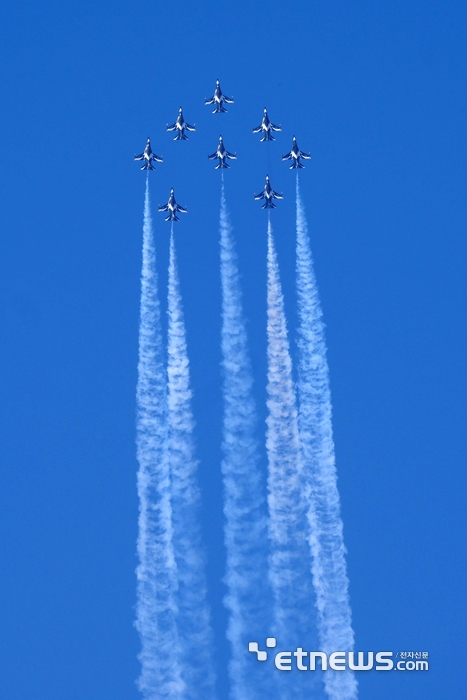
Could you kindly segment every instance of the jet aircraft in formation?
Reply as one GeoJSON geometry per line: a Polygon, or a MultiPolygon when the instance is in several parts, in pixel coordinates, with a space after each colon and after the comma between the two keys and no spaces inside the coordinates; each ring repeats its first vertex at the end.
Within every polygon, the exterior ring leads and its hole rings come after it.
{"type": "MultiPolygon", "coordinates": [[[[208,156],[209,160],[219,160],[214,169],[224,169],[230,167],[227,160],[237,159],[237,155],[227,151],[224,145],[222,136],[220,136],[216,152],[208,156]]],[[[233,105],[234,99],[226,96],[222,93],[219,80],[217,80],[213,97],[205,100],[205,105],[215,105],[214,113],[226,113],[224,103],[233,105]]],[[[281,157],[283,161],[293,161],[289,169],[300,169],[306,167],[301,163],[301,159],[311,159],[311,155],[300,150],[294,135],[291,151],[281,157]]],[[[273,124],[270,120],[265,108],[261,124],[253,130],[253,134],[262,133],[261,142],[275,140],[272,132],[281,132],[282,128],[273,124]]],[[[274,199],[283,199],[283,195],[273,191],[268,175],[262,193],[253,196],[255,200],[265,200],[261,208],[266,209],[276,208],[274,199]]],[[[155,170],[153,163],[162,163],[164,159],[153,152],[148,138],[145,148],[142,154],[134,156],[134,160],[144,161],[141,170],[155,170]]],[[[196,128],[185,122],[181,106],[176,121],[173,125],[165,127],[167,131],[177,131],[174,140],[188,140],[185,131],[195,132],[196,128]]],[[[179,221],[177,213],[187,213],[187,209],[178,204],[175,199],[174,191],[172,187],[167,204],[158,208],[158,212],[169,212],[166,221],[179,221]]]]}
{"type": "Polygon", "coordinates": [[[223,138],[221,135],[219,138],[219,143],[216,152],[208,156],[208,160],[213,160],[218,159],[218,163],[215,167],[215,169],[229,168],[230,167],[226,160],[229,159],[237,159],[236,155],[231,153],[226,150],[223,142],[223,138]]]}
{"type": "Polygon", "coordinates": [[[226,113],[227,111],[224,106],[224,102],[228,104],[233,104],[234,102],[233,98],[229,98],[223,94],[220,85],[220,81],[216,79],[216,87],[214,92],[213,97],[205,99],[205,105],[210,105],[214,104],[215,108],[212,113],[226,113]]]}
{"type": "Polygon", "coordinates": [[[268,175],[266,175],[266,181],[263,190],[260,194],[254,196],[254,200],[258,200],[265,199],[264,203],[262,206],[263,209],[277,208],[273,200],[276,199],[282,200],[283,196],[272,189],[268,175]]]}
{"type": "Polygon", "coordinates": [[[301,168],[306,167],[300,162],[300,158],[311,159],[311,155],[304,152],[299,149],[295,136],[293,136],[293,142],[291,151],[282,157],[282,161],[289,160],[293,161],[289,169],[301,168]]]}
{"type": "Polygon", "coordinates": [[[190,125],[185,121],[183,116],[182,107],[180,106],[178,115],[176,121],[173,125],[166,127],[166,131],[173,131],[177,130],[177,133],[173,140],[187,140],[188,138],[185,134],[185,130],[192,132],[196,131],[195,127],[190,125]]]}
{"type": "Polygon", "coordinates": [[[172,187],[170,194],[167,204],[162,206],[158,206],[158,212],[168,212],[168,215],[165,219],[165,221],[179,221],[177,214],[179,212],[183,213],[187,213],[187,209],[178,204],[175,199],[174,193],[174,189],[172,187]]]}
{"type": "Polygon", "coordinates": [[[271,132],[278,132],[282,131],[282,128],[273,124],[270,120],[268,116],[267,109],[265,108],[261,124],[257,127],[252,130],[254,134],[258,133],[262,133],[262,137],[260,140],[261,142],[270,140],[274,142],[275,138],[271,132]]]}
{"type": "Polygon", "coordinates": [[[150,143],[150,138],[148,138],[145,148],[143,153],[137,156],[135,154],[134,159],[139,161],[143,160],[145,161],[140,170],[156,170],[152,163],[154,162],[163,163],[163,158],[157,155],[152,151],[150,143]]]}

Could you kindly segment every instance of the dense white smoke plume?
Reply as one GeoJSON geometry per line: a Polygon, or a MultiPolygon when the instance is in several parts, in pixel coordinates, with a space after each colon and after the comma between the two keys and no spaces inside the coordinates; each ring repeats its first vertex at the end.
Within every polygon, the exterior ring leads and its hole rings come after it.
{"type": "Polygon", "coordinates": [[[178,637],[175,619],[176,612],[173,594],[176,587],[176,569],[172,545],[170,479],[166,448],[167,436],[167,385],[164,367],[157,282],[156,260],[151,217],[148,184],[146,179],[143,237],[137,397],[137,454],[139,465],[137,480],[139,500],[139,521],[137,583],[136,625],[140,635],[142,648],[139,656],[142,666],[138,685],[145,700],[179,700],[183,695],[185,686],[181,678],[178,637]]]}
{"type": "MultiPolygon", "coordinates": [[[[310,487],[307,491],[308,497],[308,514],[310,526],[310,545],[313,556],[312,572],[317,602],[320,649],[328,653],[340,650],[353,651],[354,634],[352,629],[344,546],[332,431],[331,404],[324,326],[316,282],[304,208],[301,201],[297,173],[296,190],[297,235],[296,246],[297,261],[296,266],[299,323],[298,334],[299,361],[298,366],[299,424],[306,479],[310,487]]],[[[354,700],[357,696],[357,682],[352,671],[334,672],[329,670],[323,674],[327,694],[331,700],[354,700]]]]}
{"type": "MultiPolygon", "coordinates": [[[[248,654],[248,641],[263,642],[266,634],[276,636],[279,649],[321,649],[327,652],[353,650],[353,635],[332,434],[331,407],[324,329],[306,223],[297,177],[297,257],[299,410],[296,400],[282,291],[272,229],[268,219],[267,346],[268,371],[267,398],[268,515],[266,519],[258,446],[255,438],[256,416],[236,254],[222,185],[220,231],[222,302],[222,356],[224,405],[222,470],[224,482],[225,539],[227,560],[225,605],[230,613],[227,634],[232,650],[230,672],[232,700],[263,700],[264,696],[287,700],[321,694],[316,687],[317,674],[296,671],[280,675],[279,686],[271,687],[276,675],[248,654]]],[[[144,213],[137,405],[138,496],[140,501],[137,582],[137,627],[142,643],[139,687],[145,700],[215,700],[215,678],[212,659],[213,639],[209,616],[199,522],[200,499],[194,443],[188,356],[172,224],[168,284],[168,366],[165,372],[155,255],[147,181],[144,213]]],[[[322,675],[329,700],[357,700],[357,684],[353,673],[327,671],[322,675]]]]}
{"type": "Polygon", "coordinates": [[[247,651],[249,641],[262,639],[267,635],[268,625],[266,602],[268,595],[267,570],[267,530],[265,488],[260,472],[258,448],[255,433],[257,418],[252,389],[253,381],[247,342],[237,261],[231,226],[226,206],[224,184],[222,184],[220,223],[220,250],[222,297],[222,332],[221,336],[222,356],[224,413],[223,424],[223,455],[222,468],[224,487],[225,539],[227,564],[225,580],[228,590],[225,603],[229,613],[227,636],[231,644],[230,679],[232,700],[264,700],[266,692],[266,670],[259,664],[253,665],[247,651]]]}
{"type": "Polygon", "coordinates": [[[172,223],[169,268],[168,292],[168,457],[170,466],[173,533],[173,546],[178,577],[175,600],[177,609],[176,619],[180,644],[182,675],[187,685],[183,700],[212,700],[215,695],[214,687],[215,681],[212,660],[213,643],[209,611],[206,600],[206,585],[199,524],[200,496],[197,480],[197,462],[195,455],[193,434],[194,422],[191,407],[191,396],[188,355],[172,223]]]}
{"type": "MultiPolygon", "coordinates": [[[[268,409],[266,442],[269,469],[268,486],[270,557],[269,576],[273,592],[274,604],[274,632],[282,649],[293,649],[299,646],[312,650],[314,642],[314,600],[310,570],[310,554],[307,539],[307,525],[305,511],[305,487],[298,424],[298,416],[284,306],[277,259],[271,225],[268,220],[267,289],[267,348],[268,364],[267,405],[268,409]]],[[[297,698],[297,690],[309,689],[313,681],[312,675],[296,672],[294,677],[283,678],[280,699],[297,698]]]]}

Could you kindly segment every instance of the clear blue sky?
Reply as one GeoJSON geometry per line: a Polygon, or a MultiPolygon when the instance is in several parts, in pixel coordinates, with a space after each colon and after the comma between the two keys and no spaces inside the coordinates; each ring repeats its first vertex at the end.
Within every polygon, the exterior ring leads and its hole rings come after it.
{"type": "MultiPolygon", "coordinates": [[[[359,674],[361,700],[453,700],[465,694],[462,643],[465,638],[466,367],[466,4],[459,1],[251,2],[34,2],[9,0],[0,9],[1,62],[0,159],[0,362],[1,430],[0,548],[2,553],[0,697],[9,700],[136,700],[139,641],[134,627],[137,512],[134,420],[144,177],[131,156],[142,151],[147,136],[165,160],[150,177],[153,206],[166,200],[171,186],[189,211],[176,229],[194,391],[211,598],[214,613],[221,700],[227,698],[223,565],[220,459],[220,293],[218,247],[220,175],[207,160],[222,132],[227,148],[239,156],[226,176],[227,198],[238,243],[258,401],[265,418],[265,286],[266,216],[254,199],[269,171],[274,189],[285,193],[273,219],[292,339],[294,335],[294,176],[280,160],[295,134],[302,149],[313,153],[300,177],[327,328],[335,436],[357,650],[430,651],[429,674],[359,674]],[[269,148],[250,133],[266,107],[283,131],[269,148]],[[198,130],[186,143],[174,143],[164,127],[175,120],[179,105],[198,130]],[[213,92],[216,77],[235,102],[226,115],[213,115],[202,101],[213,92]]],[[[164,310],[169,225],[154,215],[161,297],[164,310]]]]}

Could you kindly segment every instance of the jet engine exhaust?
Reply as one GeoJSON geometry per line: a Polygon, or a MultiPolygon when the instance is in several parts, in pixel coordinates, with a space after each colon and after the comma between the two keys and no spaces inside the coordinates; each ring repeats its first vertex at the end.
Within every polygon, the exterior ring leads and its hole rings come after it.
{"type": "MultiPolygon", "coordinates": [[[[326,346],[321,306],[313,266],[313,262],[304,208],[301,199],[297,172],[296,183],[296,274],[299,325],[298,330],[298,370],[299,426],[304,462],[304,473],[307,484],[308,514],[310,529],[310,546],[313,556],[312,572],[317,601],[318,618],[319,648],[328,653],[340,649],[351,651],[354,645],[354,634],[352,629],[344,546],[332,431],[332,412],[326,346]]],[[[325,689],[330,700],[355,700],[357,696],[357,682],[353,673],[349,670],[341,672],[327,671],[324,675],[325,689]]]]}
{"type": "Polygon", "coordinates": [[[222,296],[222,325],[221,336],[224,408],[222,449],[223,453],[222,468],[224,488],[225,540],[227,559],[225,580],[228,589],[225,604],[229,612],[227,635],[231,645],[230,675],[232,700],[262,700],[269,695],[267,682],[270,676],[260,663],[255,666],[253,678],[251,663],[245,652],[251,639],[262,639],[267,631],[267,610],[265,602],[267,598],[267,555],[265,545],[267,541],[267,530],[265,488],[260,472],[258,446],[256,437],[257,417],[253,393],[253,378],[243,311],[237,257],[231,224],[226,204],[224,184],[222,176],[220,219],[220,261],[222,296]]]}
{"type": "Polygon", "coordinates": [[[176,700],[183,696],[185,685],[181,677],[178,640],[173,592],[176,586],[176,574],[172,538],[170,477],[166,451],[167,433],[167,385],[164,365],[160,310],[157,288],[156,256],[153,235],[148,182],[146,177],[144,213],[140,311],[138,376],[136,397],[137,407],[137,456],[139,464],[137,483],[139,502],[139,517],[137,583],[136,625],[141,641],[140,661],[142,666],[138,686],[145,700],[155,700],[160,697],[176,700]]]}
{"type": "MultiPolygon", "coordinates": [[[[269,577],[274,599],[274,614],[273,629],[283,648],[290,649],[308,644],[311,649],[316,642],[312,631],[315,625],[313,606],[314,597],[310,569],[310,553],[307,538],[307,526],[304,495],[303,468],[298,426],[298,414],[292,372],[292,366],[286,322],[284,302],[272,229],[269,216],[268,223],[267,279],[267,405],[268,409],[266,443],[269,470],[268,478],[269,534],[270,550],[269,577]]],[[[289,700],[297,699],[297,692],[308,693],[315,682],[312,674],[302,674],[296,669],[282,682],[280,697],[289,700]]]]}
{"type": "Polygon", "coordinates": [[[191,406],[191,392],[188,354],[172,221],[170,243],[168,286],[168,457],[170,467],[173,533],[173,548],[177,574],[175,601],[177,612],[176,618],[180,643],[180,658],[183,669],[182,676],[187,685],[183,700],[215,700],[215,678],[211,654],[213,643],[209,609],[206,600],[206,585],[204,569],[204,561],[199,522],[200,496],[197,480],[198,461],[195,456],[195,448],[193,435],[194,423],[191,406]]]}

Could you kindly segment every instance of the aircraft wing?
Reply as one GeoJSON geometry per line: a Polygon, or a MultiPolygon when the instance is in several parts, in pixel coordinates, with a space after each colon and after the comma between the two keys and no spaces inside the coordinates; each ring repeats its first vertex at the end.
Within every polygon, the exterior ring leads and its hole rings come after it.
{"type": "Polygon", "coordinates": [[[168,204],[161,206],[158,207],[158,212],[163,212],[168,211],[169,207],[168,208],[168,204]]]}
{"type": "Polygon", "coordinates": [[[213,97],[209,98],[206,98],[205,101],[205,105],[209,105],[214,104],[215,100],[215,98],[213,97]]]}
{"type": "Polygon", "coordinates": [[[272,191],[272,195],[274,198],[282,200],[284,196],[274,191],[272,191]]]}
{"type": "Polygon", "coordinates": [[[282,157],[282,161],[289,160],[291,160],[293,157],[291,152],[289,152],[289,153],[283,156],[282,157]]]}
{"type": "Polygon", "coordinates": [[[169,126],[167,124],[166,131],[173,131],[177,128],[177,124],[175,122],[173,125],[169,126]]]}
{"type": "Polygon", "coordinates": [[[210,160],[213,160],[217,158],[218,156],[217,152],[213,153],[213,154],[208,156],[209,161],[210,160]]]}
{"type": "Polygon", "coordinates": [[[273,124],[272,125],[272,121],[270,124],[270,129],[272,129],[274,131],[278,132],[282,131],[282,130],[281,126],[277,126],[273,124]]]}
{"type": "Polygon", "coordinates": [[[233,98],[226,97],[225,94],[223,97],[224,101],[228,104],[233,104],[234,102],[233,98]]]}
{"type": "Polygon", "coordinates": [[[195,132],[196,130],[194,126],[192,126],[185,122],[185,125],[184,125],[187,130],[191,132],[195,132]]]}
{"type": "Polygon", "coordinates": [[[254,128],[252,133],[257,134],[255,133],[260,133],[262,130],[262,125],[259,126],[255,128],[254,128]]]}
{"type": "Polygon", "coordinates": [[[300,151],[299,154],[300,157],[306,159],[311,159],[311,155],[300,151]]]}
{"type": "Polygon", "coordinates": [[[157,154],[152,153],[152,159],[159,163],[161,163],[163,162],[163,158],[159,156],[155,155],[157,154]]]}
{"type": "Polygon", "coordinates": [[[178,204],[176,204],[176,211],[183,213],[187,213],[187,209],[178,204]]]}
{"type": "Polygon", "coordinates": [[[137,160],[143,160],[144,158],[144,153],[141,154],[137,156],[135,154],[134,158],[135,162],[137,160]]]}
{"type": "Polygon", "coordinates": [[[264,191],[257,195],[254,195],[254,200],[258,200],[263,199],[265,195],[264,196],[264,191]]]}
{"type": "Polygon", "coordinates": [[[225,157],[226,157],[230,159],[237,159],[237,157],[236,155],[231,153],[227,151],[225,151],[225,157]]]}

